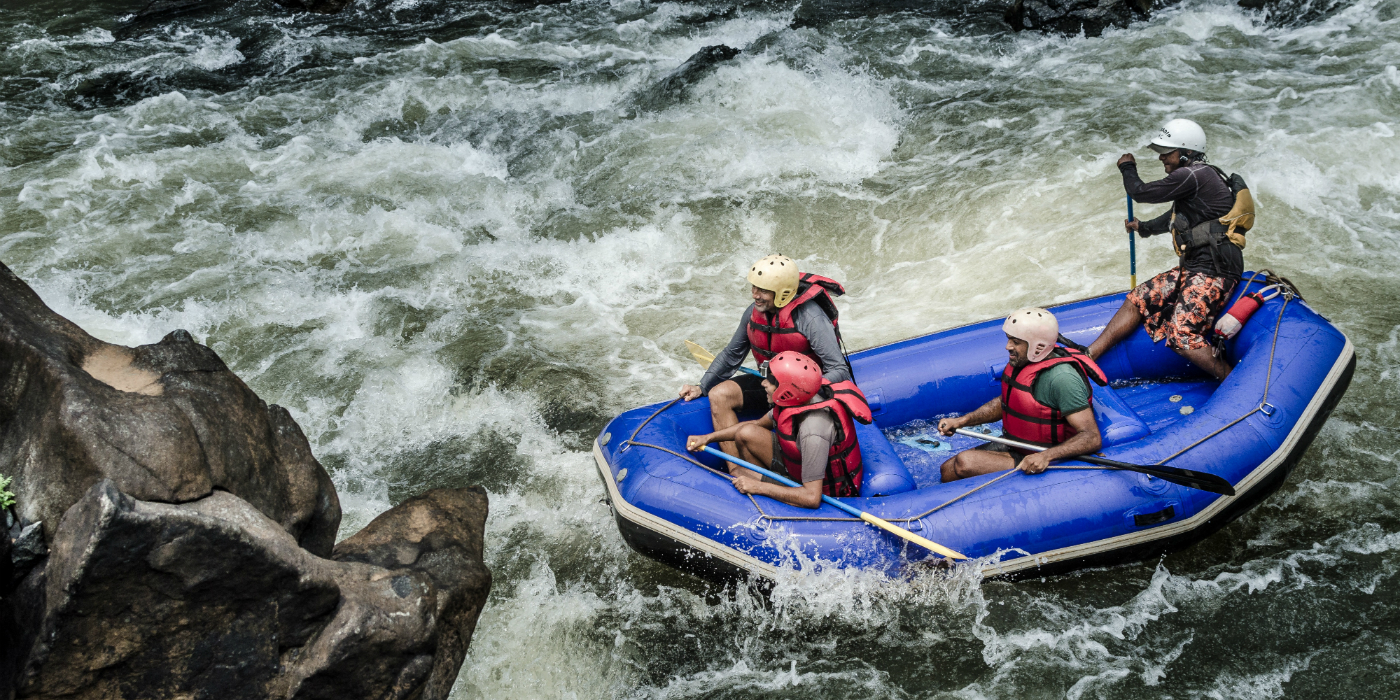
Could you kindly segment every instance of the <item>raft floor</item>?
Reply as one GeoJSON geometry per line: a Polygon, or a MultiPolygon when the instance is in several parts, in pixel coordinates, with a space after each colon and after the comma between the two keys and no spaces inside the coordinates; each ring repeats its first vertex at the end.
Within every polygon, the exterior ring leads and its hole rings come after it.
{"type": "MultiPolygon", "coordinates": [[[[987,443],[957,434],[950,438],[939,435],[936,428],[939,416],[928,420],[918,420],[882,430],[898,456],[909,470],[918,489],[940,484],[940,467],[953,453],[987,443]]],[[[1182,409],[1188,407],[1193,410],[1200,407],[1210,398],[1219,383],[1213,380],[1190,379],[1173,381],[1131,382],[1115,384],[1114,390],[1154,433],[1183,418],[1182,409]],[[1171,401],[1172,396],[1180,396],[1180,401],[1171,401]]],[[[1001,424],[997,422],[973,429],[1001,436],[1001,424]]]]}

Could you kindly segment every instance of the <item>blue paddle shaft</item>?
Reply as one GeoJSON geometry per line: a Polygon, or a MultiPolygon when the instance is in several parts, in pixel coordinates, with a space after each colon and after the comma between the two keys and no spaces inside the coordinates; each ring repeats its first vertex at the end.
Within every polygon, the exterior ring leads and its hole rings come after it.
{"type": "Polygon", "coordinates": [[[737,369],[746,373],[762,378],[762,374],[758,370],[742,366],[737,369]]]}
{"type": "MultiPolygon", "coordinates": [[[[1128,233],[1130,245],[1130,279],[1134,284],[1136,279],[1136,265],[1135,238],[1134,231],[1129,230],[1128,233]]],[[[1133,208],[1133,202],[1130,194],[1127,197],[1127,213],[1129,222],[1134,219],[1133,208]]]]}
{"type": "MultiPolygon", "coordinates": [[[[800,485],[788,478],[723,452],[707,445],[702,449],[706,452],[724,460],[751,470],[764,476],[773,479],[786,486],[800,488],[800,485]]],[[[856,517],[860,517],[861,511],[824,494],[822,500],[856,517]]]]}

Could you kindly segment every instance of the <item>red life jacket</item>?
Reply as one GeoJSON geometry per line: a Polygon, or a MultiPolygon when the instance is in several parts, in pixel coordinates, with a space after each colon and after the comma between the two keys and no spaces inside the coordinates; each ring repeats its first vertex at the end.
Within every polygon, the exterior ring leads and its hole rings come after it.
{"type": "MultiPolygon", "coordinates": [[[[1106,376],[1093,359],[1078,349],[1057,346],[1048,357],[1038,362],[1028,364],[1015,371],[1009,363],[1004,370],[1001,379],[1002,387],[1003,431],[1009,437],[1026,442],[1047,446],[1063,443],[1077,433],[1060,411],[1037,401],[1032,392],[1035,380],[1042,372],[1061,364],[1069,364],[1077,369],[1087,386],[1089,379],[1100,385],[1107,385],[1106,376]]],[[[1092,407],[1092,391],[1089,403],[1092,407]]]]}
{"type": "MultiPolygon", "coordinates": [[[[747,324],[747,333],[750,346],[756,361],[761,363],[784,351],[795,351],[803,354],[820,364],[807,339],[796,329],[792,316],[797,308],[808,301],[816,301],[829,318],[840,341],[837,310],[832,297],[845,294],[841,284],[828,278],[804,272],[800,277],[798,292],[794,299],[774,314],[753,310],[747,324]]],[[[823,366],[823,372],[830,370],[823,366]]]]}
{"type": "Polygon", "coordinates": [[[836,432],[829,453],[827,466],[823,481],[823,494],[834,497],[853,497],[859,495],[863,472],[861,455],[855,431],[853,419],[869,425],[873,418],[866,398],[854,382],[847,381],[833,384],[825,379],[818,395],[824,400],[804,405],[790,407],[774,406],[773,411],[777,437],[784,464],[791,479],[801,484],[802,476],[802,460],[798,437],[798,424],[801,417],[820,410],[830,411],[835,419],[836,432]]]}

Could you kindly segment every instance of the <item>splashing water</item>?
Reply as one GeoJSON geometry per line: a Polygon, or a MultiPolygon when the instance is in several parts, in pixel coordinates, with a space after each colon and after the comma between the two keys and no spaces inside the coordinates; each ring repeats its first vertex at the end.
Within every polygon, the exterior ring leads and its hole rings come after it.
{"type": "MultiPolygon", "coordinates": [[[[541,6],[438,0],[361,1],[341,16],[289,15],[270,4],[239,3],[156,20],[120,16],[107,4],[14,0],[0,11],[0,256],[56,309],[105,340],[139,345],[181,326],[212,347],[265,399],[288,406],[333,476],[345,507],[345,535],[413,492],[479,483],[492,493],[487,554],[497,582],[455,692],[456,697],[1071,697],[1240,697],[1394,695],[1400,692],[1400,503],[1394,494],[1400,418],[1400,139],[1400,1],[1283,1],[1267,13],[1193,0],[1097,39],[1006,33],[995,2],[931,4],[929,10],[791,22],[803,9],[788,3],[587,1],[541,6]],[[699,374],[681,341],[722,346],[746,301],[742,273],[752,260],[777,250],[847,284],[842,330],[856,348],[1042,304],[1120,290],[1128,277],[1117,155],[1135,150],[1155,177],[1144,141],[1172,115],[1206,124],[1213,162],[1248,179],[1261,211],[1245,260],[1286,275],[1357,343],[1357,380],[1287,485],[1262,506],[1195,548],[1158,561],[1017,584],[981,581],[965,570],[894,581],[850,570],[784,578],[768,600],[708,585],[632,553],[616,534],[594,473],[588,445],[611,415],[667,396],[699,374]],[[682,99],[659,103],[638,97],[701,48],[722,43],[744,52],[699,76],[682,99]]],[[[1138,247],[1145,273],[1173,265],[1168,247],[1153,239],[1138,247]]]]}

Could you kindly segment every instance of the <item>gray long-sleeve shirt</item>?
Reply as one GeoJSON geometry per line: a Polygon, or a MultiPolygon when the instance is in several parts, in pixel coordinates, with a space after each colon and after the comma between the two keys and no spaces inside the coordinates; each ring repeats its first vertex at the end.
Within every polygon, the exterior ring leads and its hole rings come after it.
{"type": "MultiPolygon", "coordinates": [[[[800,305],[792,314],[794,326],[806,338],[822,369],[824,378],[833,383],[853,380],[846,358],[842,352],[830,319],[815,301],[808,301],[800,305]]],[[[718,354],[702,378],[699,387],[706,393],[717,384],[730,378],[747,356],[751,349],[747,333],[747,323],[753,312],[752,304],[745,310],[737,329],[728,345],[718,354]]]]}

